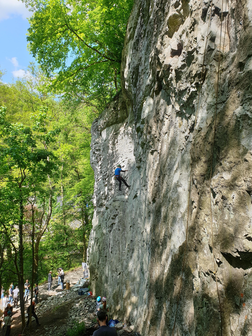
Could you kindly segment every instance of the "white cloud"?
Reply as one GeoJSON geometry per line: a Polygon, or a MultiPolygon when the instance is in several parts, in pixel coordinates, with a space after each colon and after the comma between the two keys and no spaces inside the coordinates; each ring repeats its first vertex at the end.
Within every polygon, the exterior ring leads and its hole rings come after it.
{"type": "Polygon", "coordinates": [[[22,69],[17,69],[20,67],[19,63],[17,59],[17,57],[13,57],[10,59],[7,58],[13,65],[15,69],[12,73],[15,79],[16,78],[24,78],[29,79],[33,78],[32,74],[28,71],[26,71],[22,69]]]}
{"type": "Polygon", "coordinates": [[[10,60],[12,64],[13,64],[15,68],[19,67],[19,64],[16,57],[12,57],[10,60]]]}
{"type": "Polygon", "coordinates": [[[16,78],[28,78],[32,77],[31,73],[28,71],[22,70],[24,69],[20,69],[18,70],[12,71],[12,73],[15,79],[16,78]]]}
{"type": "Polygon", "coordinates": [[[32,13],[25,7],[25,4],[18,0],[0,0],[0,21],[3,20],[10,18],[11,15],[21,15],[23,19],[27,19],[26,18],[31,16],[32,13]]]}

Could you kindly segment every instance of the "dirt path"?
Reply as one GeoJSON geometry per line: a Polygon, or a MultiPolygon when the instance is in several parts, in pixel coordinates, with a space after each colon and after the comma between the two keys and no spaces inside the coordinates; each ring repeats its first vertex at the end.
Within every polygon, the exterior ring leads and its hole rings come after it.
{"type": "MultiPolygon", "coordinates": [[[[24,335],[31,336],[37,335],[42,336],[57,335],[60,331],[60,335],[64,335],[64,330],[66,334],[68,328],[67,324],[69,321],[69,317],[74,306],[84,300],[88,300],[87,296],[79,296],[75,291],[61,291],[61,287],[58,284],[58,279],[54,277],[52,290],[48,291],[48,287],[47,283],[43,284],[39,286],[39,303],[36,311],[39,320],[40,326],[37,326],[35,320],[33,320],[30,327],[24,330],[24,335]],[[62,297],[62,302],[52,306],[53,299],[57,296],[62,297]],[[45,307],[48,301],[48,310],[40,312],[40,306],[42,301],[45,307]]],[[[22,331],[21,324],[20,309],[13,308],[13,321],[11,331],[11,336],[20,336],[22,331]]],[[[65,273],[65,282],[70,281],[71,288],[82,276],[83,274],[82,268],[80,267],[72,271],[65,273]]],[[[92,327],[85,335],[92,335],[95,329],[92,327]]],[[[25,304],[25,312],[29,304],[25,304]]]]}

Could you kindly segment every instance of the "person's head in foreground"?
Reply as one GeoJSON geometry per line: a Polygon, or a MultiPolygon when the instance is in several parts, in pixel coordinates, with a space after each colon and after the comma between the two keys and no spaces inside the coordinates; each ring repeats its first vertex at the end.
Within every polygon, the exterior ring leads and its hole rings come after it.
{"type": "Polygon", "coordinates": [[[106,325],[107,321],[107,313],[105,311],[101,310],[99,312],[98,310],[97,316],[99,325],[102,326],[102,325],[106,325]]]}

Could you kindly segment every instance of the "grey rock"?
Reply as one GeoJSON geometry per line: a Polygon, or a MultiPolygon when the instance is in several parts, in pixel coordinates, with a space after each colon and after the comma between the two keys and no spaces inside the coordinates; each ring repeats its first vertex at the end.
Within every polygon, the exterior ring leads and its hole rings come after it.
{"type": "Polygon", "coordinates": [[[115,325],[115,329],[120,330],[123,328],[123,324],[122,323],[118,323],[115,325]]]}
{"type": "Polygon", "coordinates": [[[167,0],[148,1],[140,0],[135,2],[127,30],[121,68],[122,91],[94,123],[92,129],[91,162],[95,175],[94,205],[95,209],[88,250],[91,282],[91,289],[95,295],[108,296],[112,314],[122,321],[128,319],[143,336],[194,335],[235,335],[252,334],[251,316],[252,302],[251,282],[252,274],[252,133],[251,84],[252,62],[252,6],[250,0],[232,1],[203,1],[193,0],[183,1],[167,0]],[[119,162],[127,171],[124,175],[131,186],[130,191],[122,184],[122,192],[118,191],[118,182],[113,179],[113,171],[119,162]],[[243,297],[242,304],[238,307],[238,299],[243,297]]]}

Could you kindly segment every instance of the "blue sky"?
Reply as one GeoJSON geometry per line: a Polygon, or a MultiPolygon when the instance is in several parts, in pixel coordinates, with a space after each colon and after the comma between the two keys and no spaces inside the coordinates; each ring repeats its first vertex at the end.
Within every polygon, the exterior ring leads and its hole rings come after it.
{"type": "Polygon", "coordinates": [[[29,53],[27,46],[26,35],[29,24],[27,19],[31,14],[22,2],[17,0],[0,0],[0,66],[0,70],[7,73],[2,77],[2,81],[6,83],[10,83],[14,81],[18,78],[23,78],[27,73],[27,68],[30,62],[34,62],[35,61],[29,53]]]}

